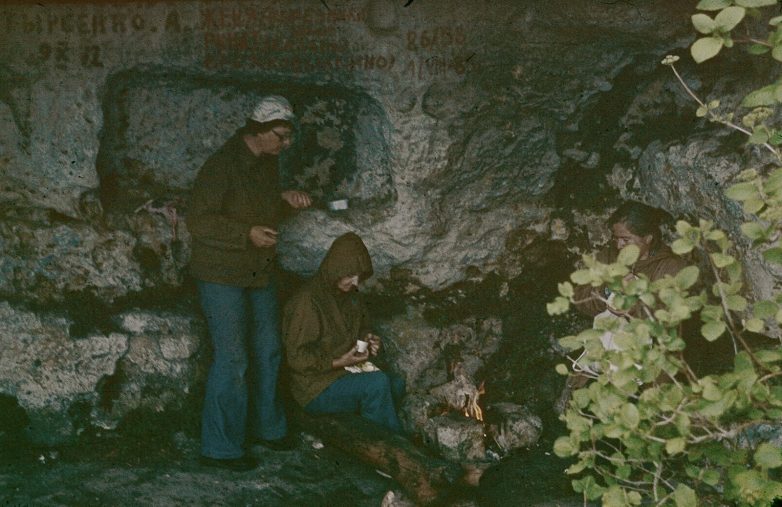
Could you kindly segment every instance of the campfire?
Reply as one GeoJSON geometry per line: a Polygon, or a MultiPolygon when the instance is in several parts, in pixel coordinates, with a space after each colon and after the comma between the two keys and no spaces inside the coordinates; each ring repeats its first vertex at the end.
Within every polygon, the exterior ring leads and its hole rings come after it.
{"type": "Polygon", "coordinates": [[[475,381],[469,376],[465,370],[463,362],[459,361],[452,363],[449,369],[452,377],[452,381],[432,389],[430,393],[446,404],[449,410],[454,410],[464,414],[464,416],[474,419],[483,422],[483,411],[479,404],[480,396],[485,393],[485,383],[481,381],[480,385],[476,386],[475,381]]]}

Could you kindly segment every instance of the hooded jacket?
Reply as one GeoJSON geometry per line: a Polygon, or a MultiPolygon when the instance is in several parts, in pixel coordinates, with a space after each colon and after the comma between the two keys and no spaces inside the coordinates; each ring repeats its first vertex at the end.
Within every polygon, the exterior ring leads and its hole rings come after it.
{"type": "Polygon", "coordinates": [[[360,238],[355,233],[346,233],[333,242],[314,278],[293,296],[286,305],[283,313],[282,334],[286,359],[291,371],[291,389],[293,397],[300,405],[305,406],[328,386],[347,372],[342,368],[334,369],[331,362],[349,351],[360,338],[370,331],[367,311],[357,292],[344,293],[337,288],[337,283],[341,277],[358,275],[362,281],[373,274],[371,259],[366,247],[360,238]]]}
{"type": "MultiPolygon", "coordinates": [[[[651,282],[662,278],[666,275],[674,276],[688,264],[683,259],[674,254],[668,246],[662,245],[656,248],[646,259],[638,260],[632,268],[632,273],[645,275],[651,282]]],[[[592,290],[600,292],[601,288],[588,285],[583,285],[575,288],[575,301],[582,301],[576,304],[577,309],[588,316],[595,316],[606,309],[606,305],[592,294],[592,290]]],[[[616,248],[611,247],[598,253],[597,260],[603,263],[615,262],[617,254],[616,248]]]]}

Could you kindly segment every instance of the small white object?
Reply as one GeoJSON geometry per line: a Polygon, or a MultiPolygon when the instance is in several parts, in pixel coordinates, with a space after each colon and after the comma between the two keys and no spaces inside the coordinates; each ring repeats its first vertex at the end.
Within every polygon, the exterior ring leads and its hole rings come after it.
{"type": "Polygon", "coordinates": [[[327,204],[328,209],[332,211],[339,211],[348,209],[348,199],[340,199],[336,200],[330,201],[327,204]]]}
{"type": "Polygon", "coordinates": [[[356,365],[346,366],[345,365],[344,369],[352,373],[360,373],[365,372],[382,371],[370,361],[365,361],[356,365]]]}
{"type": "Polygon", "coordinates": [[[356,346],[357,352],[361,354],[365,353],[367,349],[369,344],[367,341],[361,340],[357,340],[356,342],[356,346]]]}
{"type": "Polygon", "coordinates": [[[384,477],[388,479],[392,479],[392,476],[378,469],[375,469],[375,472],[383,477],[384,477]]]}

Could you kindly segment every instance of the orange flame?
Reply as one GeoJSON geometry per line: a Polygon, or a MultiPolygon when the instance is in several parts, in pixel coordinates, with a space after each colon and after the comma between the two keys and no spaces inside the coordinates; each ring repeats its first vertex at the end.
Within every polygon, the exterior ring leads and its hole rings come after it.
{"type": "Polygon", "coordinates": [[[478,403],[480,396],[485,393],[485,381],[482,381],[476,392],[474,397],[471,397],[466,400],[464,410],[464,415],[475,419],[479,421],[483,422],[483,412],[478,403]]]}

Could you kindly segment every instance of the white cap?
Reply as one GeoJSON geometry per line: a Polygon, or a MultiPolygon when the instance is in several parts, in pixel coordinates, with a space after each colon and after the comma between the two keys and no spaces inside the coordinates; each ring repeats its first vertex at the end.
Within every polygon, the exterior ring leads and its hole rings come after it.
{"type": "Polygon", "coordinates": [[[277,120],[293,121],[295,118],[292,107],[288,100],[281,96],[275,95],[271,95],[262,98],[255,107],[250,117],[251,120],[261,123],[277,120]]]}

